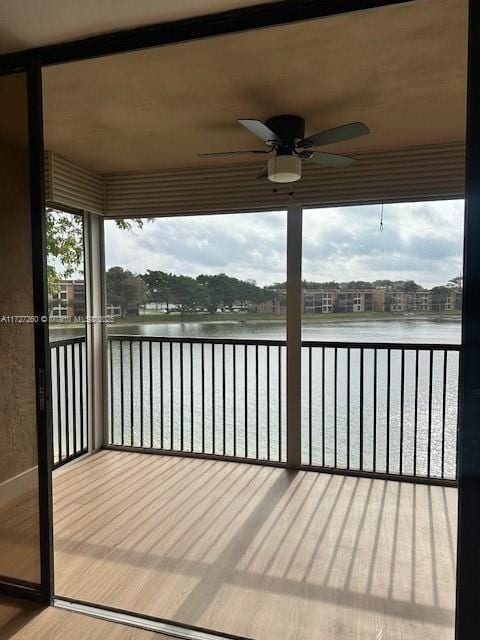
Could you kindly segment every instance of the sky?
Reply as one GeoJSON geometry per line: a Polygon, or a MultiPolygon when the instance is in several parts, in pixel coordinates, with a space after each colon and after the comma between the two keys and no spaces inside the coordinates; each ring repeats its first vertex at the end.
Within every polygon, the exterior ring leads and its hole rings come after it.
{"type": "MultiPolygon", "coordinates": [[[[380,230],[381,205],[356,206],[305,210],[303,221],[303,278],[310,281],[336,281],[389,279],[394,280],[413,280],[427,288],[443,284],[462,273],[463,232],[463,200],[414,203],[385,204],[383,212],[383,230],[380,230]]],[[[254,280],[261,286],[286,280],[286,212],[268,212],[155,219],[144,223],[143,229],[119,230],[111,219],[105,222],[106,267],[120,266],[135,273],[143,273],[148,269],[190,275],[224,273],[242,279],[254,280]]]]}

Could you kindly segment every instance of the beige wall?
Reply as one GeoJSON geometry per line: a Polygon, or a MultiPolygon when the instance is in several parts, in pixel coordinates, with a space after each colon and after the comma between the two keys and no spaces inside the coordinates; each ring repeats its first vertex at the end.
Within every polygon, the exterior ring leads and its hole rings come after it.
{"type": "MultiPolygon", "coordinates": [[[[17,120],[11,128],[2,115],[0,121],[0,316],[32,314],[32,276],[27,144],[26,135],[27,118],[26,109],[17,109],[12,113],[12,104],[7,100],[8,115],[17,120]]],[[[0,322],[0,483],[36,465],[36,431],[33,324],[11,324],[0,322]]],[[[24,92],[23,76],[0,77],[1,95],[12,97],[24,92]]],[[[4,108],[0,103],[0,111],[4,108]]]]}
{"type": "Polygon", "coordinates": [[[36,486],[37,444],[34,357],[34,324],[15,324],[2,321],[2,316],[33,315],[32,288],[32,270],[27,122],[25,77],[22,73],[0,78],[0,339],[0,521],[2,525],[0,532],[0,574],[37,583],[39,579],[38,497],[36,486]],[[10,530],[8,525],[15,522],[20,523],[10,530]],[[23,473],[32,468],[33,472],[23,473]]]}

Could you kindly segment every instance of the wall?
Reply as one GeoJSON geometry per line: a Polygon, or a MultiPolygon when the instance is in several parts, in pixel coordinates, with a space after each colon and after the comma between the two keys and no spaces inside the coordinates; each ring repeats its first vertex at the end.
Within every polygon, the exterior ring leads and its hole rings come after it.
{"type": "Polygon", "coordinates": [[[39,579],[38,505],[37,480],[37,445],[34,358],[34,324],[6,322],[7,317],[17,315],[31,315],[33,311],[29,183],[27,97],[25,74],[10,76],[0,77],[0,209],[0,521],[2,525],[0,532],[0,575],[35,582],[39,579]]]}

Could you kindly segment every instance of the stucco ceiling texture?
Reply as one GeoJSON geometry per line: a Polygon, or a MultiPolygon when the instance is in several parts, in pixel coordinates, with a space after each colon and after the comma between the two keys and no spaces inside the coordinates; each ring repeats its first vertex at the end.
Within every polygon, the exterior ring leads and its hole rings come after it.
{"type": "Polygon", "coordinates": [[[467,0],[416,0],[410,3],[164,47],[47,68],[44,75],[46,147],[99,173],[143,171],[243,161],[243,157],[221,160],[197,160],[196,153],[263,147],[261,142],[235,122],[240,118],[265,118],[284,113],[298,114],[306,118],[308,134],[355,120],[362,120],[371,128],[371,135],[323,149],[343,153],[375,152],[415,146],[464,141],[465,117],[467,33],[467,0]]]}

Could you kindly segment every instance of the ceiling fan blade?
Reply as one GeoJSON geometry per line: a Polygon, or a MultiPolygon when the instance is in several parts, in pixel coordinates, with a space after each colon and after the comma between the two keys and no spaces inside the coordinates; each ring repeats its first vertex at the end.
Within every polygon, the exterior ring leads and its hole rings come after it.
{"type": "Polygon", "coordinates": [[[313,152],[311,158],[305,158],[306,161],[309,162],[328,167],[339,168],[344,168],[349,166],[356,162],[355,159],[350,157],[341,155],[328,153],[324,152],[313,152]]]}
{"type": "Polygon", "coordinates": [[[266,142],[275,141],[280,141],[280,137],[262,122],[258,120],[250,119],[240,119],[237,121],[246,128],[252,133],[260,138],[266,142]]]}
{"type": "Polygon", "coordinates": [[[217,157],[237,155],[252,154],[263,154],[270,153],[270,150],[240,150],[238,151],[224,152],[202,153],[197,154],[198,157],[217,157]]]}
{"type": "Polygon", "coordinates": [[[265,164],[260,170],[255,178],[260,179],[268,176],[268,164],[265,164]]]}
{"type": "Polygon", "coordinates": [[[369,129],[363,122],[354,122],[311,135],[306,138],[298,144],[299,147],[320,146],[339,142],[352,139],[370,133],[369,129]],[[304,145],[303,143],[308,143],[304,145]]]}

